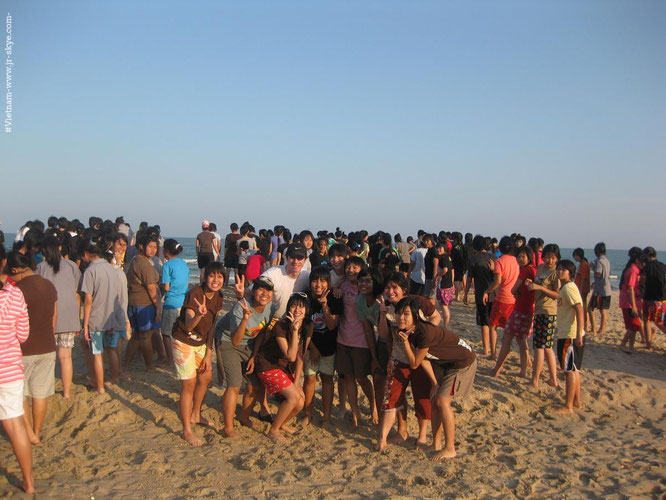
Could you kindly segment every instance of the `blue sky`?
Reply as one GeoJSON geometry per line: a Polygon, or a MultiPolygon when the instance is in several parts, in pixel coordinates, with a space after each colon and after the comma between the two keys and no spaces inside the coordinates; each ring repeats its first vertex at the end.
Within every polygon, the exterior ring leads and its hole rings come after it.
{"type": "Polygon", "coordinates": [[[666,64],[666,3],[662,1],[461,1],[457,2],[217,2],[123,1],[3,2],[11,16],[14,41],[14,131],[0,134],[3,194],[0,209],[3,230],[12,232],[27,219],[61,215],[73,218],[125,216],[135,227],[142,220],[160,224],[167,235],[194,236],[202,218],[213,219],[224,232],[230,222],[249,220],[258,228],[284,224],[294,229],[379,229],[413,235],[417,229],[470,231],[499,236],[516,231],[567,246],[590,246],[603,239],[612,248],[649,245],[666,249],[663,219],[666,178],[666,64]]]}

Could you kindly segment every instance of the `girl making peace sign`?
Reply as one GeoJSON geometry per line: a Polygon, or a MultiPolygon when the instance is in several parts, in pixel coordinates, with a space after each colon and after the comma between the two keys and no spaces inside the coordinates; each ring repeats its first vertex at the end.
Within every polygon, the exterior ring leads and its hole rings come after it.
{"type": "Polygon", "coordinates": [[[201,446],[204,442],[192,432],[191,423],[212,426],[201,414],[201,406],[209,384],[212,378],[212,351],[215,320],[223,305],[222,289],[224,282],[222,263],[212,262],[205,267],[202,285],[194,287],[188,292],[172,333],[173,340],[172,344],[173,356],[178,377],[182,383],[180,402],[180,412],[183,423],[183,437],[190,445],[201,446]]]}

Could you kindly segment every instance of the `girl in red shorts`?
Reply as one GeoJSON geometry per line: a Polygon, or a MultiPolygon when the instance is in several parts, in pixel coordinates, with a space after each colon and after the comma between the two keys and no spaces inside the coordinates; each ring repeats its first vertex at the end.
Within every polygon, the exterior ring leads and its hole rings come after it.
{"type": "Polygon", "coordinates": [[[624,351],[628,353],[633,352],[636,334],[639,330],[643,336],[643,325],[641,321],[639,313],[642,308],[642,303],[638,290],[638,283],[641,269],[644,265],[641,259],[642,251],[639,247],[632,247],[628,253],[629,259],[621,276],[620,284],[619,305],[622,311],[626,332],[619,347],[624,351]]]}
{"type": "Polygon", "coordinates": [[[500,351],[495,366],[489,374],[494,377],[500,376],[502,366],[511,349],[511,345],[514,337],[518,343],[520,355],[520,377],[526,376],[529,359],[529,351],[527,340],[532,334],[532,326],[534,318],[535,302],[535,292],[528,289],[527,281],[536,278],[536,268],[533,263],[533,250],[528,246],[524,245],[517,250],[516,258],[520,267],[519,276],[511,292],[517,297],[513,310],[506,323],[500,351]]]}
{"type": "Polygon", "coordinates": [[[305,400],[302,388],[294,382],[299,380],[303,370],[304,355],[308,348],[313,329],[313,322],[308,318],[309,300],[305,293],[298,292],[292,295],[287,304],[287,312],[281,320],[271,322],[257,338],[252,356],[248,361],[248,374],[256,369],[257,375],[270,395],[277,394],[283,399],[274,418],[267,436],[276,441],[286,441],[281,431],[293,433],[294,429],[286,425],[303,409],[305,400]]]}

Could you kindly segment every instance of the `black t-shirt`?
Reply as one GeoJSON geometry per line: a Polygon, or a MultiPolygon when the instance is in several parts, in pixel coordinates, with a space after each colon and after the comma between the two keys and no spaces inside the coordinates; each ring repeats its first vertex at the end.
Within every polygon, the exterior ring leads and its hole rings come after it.
{"type": "Polygon", "coordinates": [[[451,252],[451,257],[454,269],[455,269],[456,278],[460,277],[462,280],[462,275],[464,274],[466,265],[464,254],[461,246],[454,246],[451,252]]]}
{"type": "Polygon", "coordinates": [[[379,263],[379,254],[383,247],[384,246],[380,243],[376,243],[372,245],[371,245],[369,249],[368,259],[371,260],[373,267],[377,267],[379,263]]]}
{"type": "Polygon", "coordinates": [[[641,272],[641,276],[645,276],[645,282],[643,296],[643,300],[664,300],[666,296],[665,293],[665,281],[666,265],[657,260],[647,261],[641,272]]]}
{"type": "Polygon", "coordinates": [[[489,252],[479,252],[470,259],[469,277],[474,279],[475,297],[480,298],[488,287],[494,282],[494,273],[489,269],[488,262],[496,259],[494,255],[489,252]]]}
{"type": "Polygon", "coordinates": [[[426,279],[434,279],[434,260],[437,256],[436,249],[432,247],[428,249],[424,258],[425,275],[426,279]]]}
{"type": "Polygon", "coordinates": [[[440,281],[440,288],[446,289],[447,288],[451,288],[453,285],[453,272],[452,274],[453,267],[451,259],[448,255],[444,254],[444,255],[439,256],[439,261],[438,266],[440,270],[447,269],[447,271],[442,277],[440,281]]]}
{"type": "MultiPolygon", "coordinates": [[[[323,316],[323,310],[318,300],[309,291],[310,307],[310,318],[314,325],[312,341],[323,357],[335,354],[337,339],[337,327],[333,330],[329,330],[326,326],[323,316]]],[[[332,293],[329,293],[327,300],[329,310],[332,315],[341,315],[343,311],[343,303],[342,298],[336,299],[332,293]]]]}
{"type": "Polygon", "coordinates": [[[310,264],[312,269],[314,269],[317,267],[324,266],[324,267],[328,266],[328,254],[322,255],[317,252],[313,252],[309,257],[310,264]]]}

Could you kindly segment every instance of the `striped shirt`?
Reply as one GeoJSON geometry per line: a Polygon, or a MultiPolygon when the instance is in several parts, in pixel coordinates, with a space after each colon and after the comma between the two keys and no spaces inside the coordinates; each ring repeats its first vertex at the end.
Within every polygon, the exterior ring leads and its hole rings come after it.
{"type": "Polygon", "coordinates": [[[19,288],[6,282],[0,291],[0,385],[24,379],[24,370],[22,362],[22,354],[20,343],[25,342],[29,334],[29,320],[27,306],[23,294],[19,288]]]}

